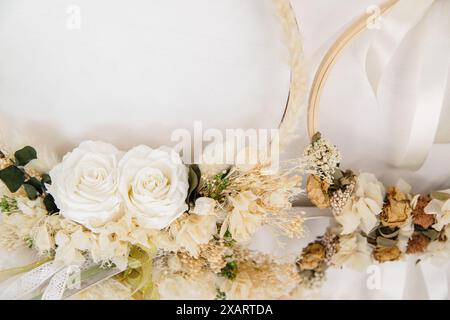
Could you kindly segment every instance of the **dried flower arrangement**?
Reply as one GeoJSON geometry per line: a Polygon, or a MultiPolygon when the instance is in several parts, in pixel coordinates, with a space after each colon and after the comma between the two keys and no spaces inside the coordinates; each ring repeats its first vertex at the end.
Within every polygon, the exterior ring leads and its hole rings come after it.
{"type": "Polygon", "coordinates": [[[323,238],[309,245],[302,253],[298,261],[299,270],[302,274],[307,271],[311,274],[321,274],[330,266],[338,267],[345,266],[361,270],[370,264],[397,261],[410,254],[418,255],[421,259],[429,258],[446,259],[450,258],[450,246],[447,240],[450,233],[450,190],[435,192],[426,195],[414,194],[411,187],[402,180],[387,189],[371,173],[363,173],[356,175],[351,171],[342,171],[339,166],[340,155],[336,148],[317,133],[305,151],[305,155],[314,155],[309,165],[309,171],[313,173],[308,177],[306,191],[311,202],[319,208],[331,210],[335,221],[323,238]],[[327,239],[325,245],[322,239],[327,239]]]}

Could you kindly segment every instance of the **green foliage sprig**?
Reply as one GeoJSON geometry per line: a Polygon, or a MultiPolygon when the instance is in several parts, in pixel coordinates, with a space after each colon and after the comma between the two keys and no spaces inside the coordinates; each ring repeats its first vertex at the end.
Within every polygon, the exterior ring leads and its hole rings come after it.
{"type": "Polygon", "coordinates": [[[236,278],[238,270],[238,265],[236,261],[229,261],[221,271],[221,275],[230,280],[234,280],[236,278]]]}
{"type": "Polygon", "coordinates": [[[206,180],[204,190],[202,190],[202,194],[217,201],[221,202],[223,201],[225,197],[223,193],[223,192],[228,186],[230,182],[229,179],[229,171],[225,170],[225,171],[214,176],[213,178],[206,180]]]}
{"type": "Polygon", "coordinates": [[[4,195],[0,201],[0,211],[5,214],[8,215],[9,215],[19,210],[17,203],[17,200],[6,196],[5,197],[4,195]]]}
{"type": "Polygon", "coordinates": [[[226,293],[221,291],[220,289],[217,289],[217,293],[215,299],[216,300],[226,300],[226,293]]]}
{"type": "MultiPolygon", "coordinates": [[[[43,202],[49,214],[54,214],[60,211],[59,210],[56,205],[53,196],[47,192],[46,184],[51,184],[51,179],[48,174],[44,174],[39,177],[33,177],[27,172],[25,168],[29,163],[37,158],[37,152],[33,147],[27,146],[15,152],[14,157],[9,159],[10,165],[0,171],[0,180],[4,183],[11,193],[17,193],[22,187],[30,200],[35,200],[40,197],[43,199],[43,202]]],[[[6,159],[6,155],[0,151],[0,159],[6,159]]]]}

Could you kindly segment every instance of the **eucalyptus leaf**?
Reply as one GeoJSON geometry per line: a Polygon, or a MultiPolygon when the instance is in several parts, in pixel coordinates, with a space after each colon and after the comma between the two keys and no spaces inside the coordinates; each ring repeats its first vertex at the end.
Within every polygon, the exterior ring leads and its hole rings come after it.
{"type": "Polygon", "coordinates": [[[434,241],[438,238],[440,233],[437,231],[433,229],[429,229],[423,232],[422,233],[426,236],[432,241],[434,241]]]}
{"type": "Polygon", "coordinates": [[[24,172],[17,167],[15,166],[10,166],[2,170],[0,170],[0,180],[4,182],[7,187],[10,191],[10,192],[14,193],[18,191],[25,181],[25,176],[24,172]]]}
{"type": "Polygon", "coordinates": [[[55,201],[54,197],[50,194],[47,194],[44,199],[43,201],[47,211],[50,214],[55,214],[59,212],[60,211],[55,202],[55,201]]]}
{"type": "Polygon", "coordinates": [[[31,178],[25,182],[26,185],[30,185],[34,187],[38,192],[40,194],[42,194],[44,191],[44,186],[41,181],[34,177],[31,178]]]}
{"type": "Polygon", "coordinates": [[[189,172],[188,176],[189,186],[187,199],[189,203],[192,199],[194,195],[195,196],[197,188],[198,188],[200,180],[200,176],[201,174],[199,169],[197,165],[193,165],[189,166],[189,172]]]}
{"type": "Polygon", "coordinates": [[[388,227],[380,227],[378,230],[378,231],[382,237],[389,239],[395,238],[400,233],[400,229],[394,230],[388,227]]]}
{"type": "Polygon", "coordinates": [[[388,239],[382,237],[378,237],[377,240],[377,245],[385,247],[395,247],[397,245],[397,241],[396,240],[388,239]]]}
{"type": "Polygon", "coordinates": [[[16,165],[21,166],[25,166],[31,161],[37,159],[37,153],[35,149],[33,147],[27,146],[20,150],[19,150],[15,153],[16,165]]]}
{"type": "Polygon", "coordinates": [[[224,268],[222,268],[221,273],[221,275],[230,280],[234,280],[236,277],[238,269],[238,265],[236,261],[231,261],[226,264],[224,268]]]}
{"type": "Polygon", "coordinates": [[[368,234],[367,237],[369,238],[373,238],[374,240],[377,236],[377,232],[379,227],[377,226],[372,229],[371,230],[368,234]]]}
{"type": "Polygon", "coordinates": [[[24,188],[29,199],[32,200],[36,200],[38,198],[39,194],[38,190],[32,185],[30,184],[24,184],[24,188]]]}
{"type": "Polygon", "coordinates": [[[52,184],[52,180],[49,174],[43,174],[41,177],[41,183],[45,185],[46,184],[50,185],[52,184]]]}

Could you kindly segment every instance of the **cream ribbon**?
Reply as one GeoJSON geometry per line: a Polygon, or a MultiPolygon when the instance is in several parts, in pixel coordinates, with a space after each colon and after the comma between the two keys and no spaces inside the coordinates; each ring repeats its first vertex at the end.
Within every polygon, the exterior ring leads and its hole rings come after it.
{"type": "Polygon", "coordinates": [[[398,2],[395,6],[382,17],[379,26],[380,29],[375,31],[366,52],[365,63],[367,76],[375,93],[378,91],[380,81],[382,76],[388,65],[402,41],[411,29],[421,20],[428,9],[433,4],[434,0],[409,0],[398,2]]]}
{"type": "MultiPolygon", "coordinates": [[[[41,299],[44,300],[62,300],[65,292],[68,287],[69,281],[72,275],[79,278],[81,285],[82,278],[81,280],[82,273],[80,272],[87,271],[93,267],[98,267],[98,264],[93,263],[91,260],[86,260],[82,266],[65,266],[63,263],[54,261],[48,262],[30,271],[20,275],[11,282],[0,294],[0,299],[7,300],[14,300],[31,299],[39,297],[39,293],[43,291],[41,299]]],[[[104,280],[118,273],[105,273],[107,275],[99,280],[104,280]]]]}
{"type": "Polygon", "coordinates": [[[19,276],[0,294],[0,299],[7,300],[16,300],[27,299],[32,298],[32,294],[35,292],[50,279],[56,274],[65,269],[62,264],[51,261],[40,266],[26,273],[19,276]]]}
{"type": "Polygon", "coordinates": [[[372,39],[366,58],[366,67],[368,79],[377,95],[380,107],[392,111],[392,151],[393,164],[399,167],[417,170],[422,166],[434,142],[438,131],[446,94],[449,69],[450,65],[450,38],[447,33],[450,28],[450,3],[446,0],[402,0],[394,8],[383,17],[382,28],[372,39]]]}

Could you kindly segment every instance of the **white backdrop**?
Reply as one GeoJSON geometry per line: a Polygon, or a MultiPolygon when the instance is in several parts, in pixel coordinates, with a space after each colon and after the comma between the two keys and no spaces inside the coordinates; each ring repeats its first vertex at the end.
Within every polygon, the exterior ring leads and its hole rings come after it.
{"type": "MultiPolygon", "coordinates": [[[[273,128],[277,126],[283,112],[290,72],[286,65],[286,51],[270,0],[233,0],[219,1],[197,0],[94,0],[0,0],[0,124],[7,137],[17,132],[31,135],[35,141],[48,144],[62,154],[84,139],[101,139],[125,148],[141,143],[152,145],[169,144],[170,133],[177,128],[192,128],[193,120],[202,120],[205,127],[226,128],[273,128]],[[72,30],[66,25],[70,16],[66,8],[76,4],[81,10],[81,29],[72,30]]],[[[450,113],[450,104],[447,97],[437,141],[444,143],[433,145],[423,167],[413,170],[394,166],[390,151],[397,126],[404,119],[378,104],[368,80],[362,55],[370,33],[358,40],[347,49],[333,70],[324,92],[320,114],[320,129],[338,145],[344,156],[344,167],[375,172],[385,184],[394,183],[400,176],[411,183],[417,192],[450,187],[450,153],[448,117],[450,113]]],[[[311,79],[326,50],[342,29],[378,0],[292,0],[302,31],[306,61],[311,79]]],[[[387,266],[384,280],[395,287],[390,293],[366,290],[366,275],[346,271],[332,271],[333,280],[328,283],[322,293],[324,298],[412,298],[427,298],[420,272],[410,260],[403,269],[387,266]],[[401,275],[410,276],[405,294],[401,275]]],[[[300,137],[289,149],[285,157],[298,156],[307,140],[305,113],[298,130],[300,137]]],[[[297,253],[303,244],[325,229],[325,223],[310,223],[311,236],[304,241],[289,243],[288,249],[297,253]]],[[[278,251],[267,232],[260,232],[254,245],[267,251],[278,251]]]]}

